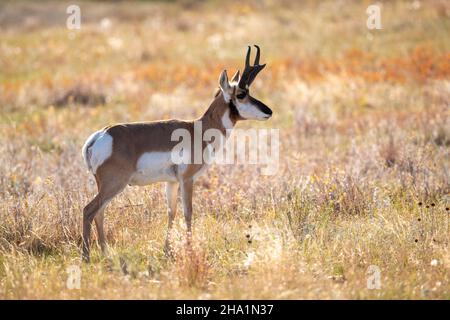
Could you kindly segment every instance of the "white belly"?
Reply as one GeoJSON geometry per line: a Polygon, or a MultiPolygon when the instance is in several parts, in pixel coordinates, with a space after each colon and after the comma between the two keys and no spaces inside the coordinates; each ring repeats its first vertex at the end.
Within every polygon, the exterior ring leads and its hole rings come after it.
{"type": "Polygon", "coordinates": [[[176,173],[174,170],[174,165],[171,159],[171,152],[148,152],[141,155],[137,162],[136,168],[137,168],[136,172],[132,176],[129,183],[131,185],[146,185],[157,182],[166,181],[177,181],[176,173]]]}

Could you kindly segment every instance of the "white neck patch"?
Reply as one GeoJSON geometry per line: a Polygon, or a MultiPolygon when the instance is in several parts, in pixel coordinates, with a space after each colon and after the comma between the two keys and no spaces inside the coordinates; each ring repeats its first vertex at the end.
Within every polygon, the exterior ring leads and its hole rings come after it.
{"type": "Polygon", "coordinates": [[[230,111],[228,108],[223,115],[221,119],[223,127],[227,130],[229,130],[233,128],[234,126],[232,121],[230,117],[230,111]]]}

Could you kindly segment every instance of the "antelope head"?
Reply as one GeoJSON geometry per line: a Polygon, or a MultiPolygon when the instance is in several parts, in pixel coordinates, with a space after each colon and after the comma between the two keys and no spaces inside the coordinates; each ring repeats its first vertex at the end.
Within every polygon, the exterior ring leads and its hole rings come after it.
{"type": "Polygon", "coordinates": [[[230,107],[235,108],[238,114],[240,120],[245,120],[249,119],[258,120],[266,120],[270,118],[272,114],[272,110],[262,102],[251,96],[249,90],[251,84],[259,72],[264,68],[266,64],[259,64],[260,56],[260,49],[256,44],[255,47],[257,51],[253,66],[250,65],[250,59],[251,47],[249,46],[247,51],[244,70],[241,77],[239,70],[235,74],[230,82],[228,78],[226,70],[222,71],[219,81],[220,90],[222,91],[225,101],[230,104],[230,107]]]}

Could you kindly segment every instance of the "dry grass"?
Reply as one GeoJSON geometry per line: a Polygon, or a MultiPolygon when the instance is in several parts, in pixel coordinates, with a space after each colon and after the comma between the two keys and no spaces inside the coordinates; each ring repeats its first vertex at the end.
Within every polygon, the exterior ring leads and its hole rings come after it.
{"type": "Polygon", "coordinates": [[[0,282],[0,299],[107,298],[266,298],[285,299],[308,298],[415,298],[450,299],[449,289],[450,123],[449,5],[446,1],[382,2],[383,31],[366,30],[366,1],[288,2],[255,1],[250,4],[184,1],[179,3],[140,2],[135,4],[81,2],[83,23],[81,31],[65,30],[65,2],[33,4],[13,1],[0,3],[0,282]],[[91,265],[80,265],[81,209],[95,194],[95,182],[87,173],[79,153],[83,142],[91,132],[113,122],[194,117],[200,115],[212,98],[220,70],[227,67],[230,73],[240,66],[247,43],[260,43],[267,66],[255,83],[253,93],[274,109],[274,117],[267,123],[241,123],[239,127],[271,127],[280,129],[280,168],[275,176],[261,176],[256,165],[213,166],[196,186],[193,250],[185,247],[182,214],[177,217],[175,236],[175,260],[167,259],[162,251],[166,227],[166,211],[161,185],[128,189],[107,208],[106,225],[112,261],[104,260],[94,247],[91,265]],[[66,289],[67,266],[78,265],[83,269],[80,290],[66,289]],[[368,266],[377,265],[381,271],[381,290],[366,289],[368,266]]]}

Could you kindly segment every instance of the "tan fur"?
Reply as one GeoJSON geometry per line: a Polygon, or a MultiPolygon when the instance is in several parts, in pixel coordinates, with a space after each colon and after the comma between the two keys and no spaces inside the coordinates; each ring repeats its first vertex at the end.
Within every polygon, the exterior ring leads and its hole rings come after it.
{"type": "MultiPolygon", "coordinates": [[[[273,112],[261,102],[251,97],[248,93],[248,86],[257,74],[266,65],[259,65],[259,46],[257,52],[254,66],[250,66],[248,61],[250,52],[249,47],[246,59],[246,67],[243,73],[244,79],[240,77],[238,71],[233,77],[231,86],[229,82],[226,71],[223,71],[219,79],[220,88],[205,114],[198,119],[191,121],[170,120],[150,122],[118,124],[101,130],[112,138],[112,144],[106,145],[107,154],[100,165],[93,170],[99,192],[90,203],[83,209],[83,243],[82,256],[84,261],[89,261],[91,224],[95,220],[97,230],[102,251],[106,252],[106,245],[103,224],[105,206],[130,183],[137,184],[146,184],[152,181],[138,167],[139,158],[147,153],[158,152],[171,152],[180,141],[171,141],[172,133],[177,129],[185,129],[190,133],[191,141],[191,164],[185,165],[169,164],[168,168],[164,168],[164,179],[168,180],[166,188],[169,221],[165,248],[166,253],[170,253],[170,232],[176,212],[177,184],[179,184],[181,193],[184,213],[189,241],[191,235],[192,225],[192,201],[194,177],[208,164],[194,162],[195,137],[199,135],[202,142],[201,156],[208,143],[202,140],[205,131],[211,129],[217,129],[226,137],[226,129],[223,124],[223,116],[228,111],[230,116],[226,126],[234,126],[238,120],[243,120],[241,113],[248,118],[268,119],[273,112]],[[195,121],[201,121],[202,132],[196,132],[195,121]],[[257,117],[248,111],[249,106],[259,110],[257,117]],[[241,93],[247,95],[238,100],[241,93]],[[240,107],[240,111],[236,106],[236,102],[240,107]]],[[[92,169],[89,157],[91,147],[95,148],[97,134],[93,134],[88,140],[83,148],[83,155],[88,166],[92,169]]],[[[160,171],[150,172],[148,176],[158,175],[160,171]]]]}
{"type": "MultiPolygon", "coordinates": [[[[103,224],[103,211],[106,204],[126,187],[136,169],[136,165],[140,156],[146,152],[163,151],[170,151],[180,141],[171,141],[171,135],[174,130],[181,128],[187,129],[194,139],[194,121],[202,121],[202,132],[212,128],[219,129],[224,135],[226,131],[222,124],[222,117],[229,107],[223,98],[222,94],[217,94],[209,108],[201,118],[191,121],[170,120],[150,122],[119,124],[102,129],[113,137],[113,151],[111,156],[98,167],[95,176],[98,188],[98,195],[83,209],[83,259],[89,261],[89,240],[92,221],[95,219],[96,226],[102,251],[106,252],[106,247],[103,224]]],[[[189,164],[178,182],[180,183],[185,211],[184,213],[189,233],[191,229],[192,202],[193,176],[202,169],[205,164],[189,164]]],[[[169,251],[169,234],[176,211],[176,201],[171,198],[169,206],[169,225],[166,243],[166,250],[169,251]]],[[[167,195],[177,194],[173,183],[168,182],[170,191],[167,195]]],[[[236,115],[230,115],[231,120],[234,125],[238,119],[236,115]]],[[[202,150],[207,146],[206,142],[202,142],[202,150]]],[[[193,149],[194,144],[192,140],[191,144],[193,149]]]]}

